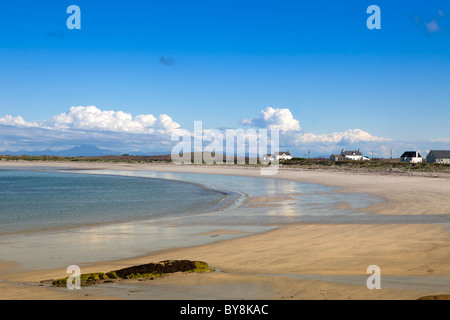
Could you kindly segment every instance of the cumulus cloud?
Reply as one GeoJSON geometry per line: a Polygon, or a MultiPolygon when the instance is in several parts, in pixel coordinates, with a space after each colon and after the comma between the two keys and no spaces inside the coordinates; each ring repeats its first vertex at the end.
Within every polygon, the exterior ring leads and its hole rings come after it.
{"type": "Polygon", "coordinates": [[[390,141],[391,139],[380,137],[376,137],[365,131],[360,129],[351,129],[341,132],[336,132],[329,134],[300,133],[294,136],[292,140],[298,145],[303,144],[310,144],[314,143],[325,144],[352,144],[362,142],[377,142],[390,141]]]}
{"type": "Polygon", "coordinates": [[[267,107],[266,109],[260,111],[260,118],[245,119],[241,120],[241,124],[245,125],[258,127],[263,128],[274,129],[282,131],[300,131],[301,129],[299,121],[294,118],[290,110],[286,108],[282,109],[279,108],[275,109],[271,107],[267,107]]]}
{"type": "Polygon", "coordinates": [[[36,127],[39,125],[36,123],[31,122],[27,122],[20,116],[14,117],[10,115],[7,115],[3,117],[0,117],[0,125],[16,126],[21,127],[36,127]]]}
{"type": "Polygon", "coordinates": [[[156,132],[164,133],[181,126],[172,120],[168,115],[163,114],[156,117],[150,114],[138,115],[134,118],[131,114],[120,111],[104,111],[94,106],[79,106],[77,107],[71,107],[69,111],[52,117],[46,120],[37,122],[29,123],[40,128],[55,130],[77,130],[100,131],[127,132],[141,134],[150,134],[156,132]]]}
{"type": "Polygon", "coordinates": [[[375,136],[361,129],[349,129],[344,131],[329,133],[314,133],[303,130],[300,125],[300,121],[294,118],[290,109],[278,109],[269,107],[261,111],[258,118],[245,119],[241,120],[241,124],[268,129],[276,129],[280,130],[280,148],[288,149],[292,150],[306,148],[306,150],[312,149],[317,153],[324,153],[337,152],[344,148],[361,148],[365,147],[371,150],[379,150],[379,152],[384,154],[387,147],[381,148],[384,143],[393,141],[391,139],[382,137],[375,136]]]}
{"type": "Polygon", "coordinates": [[[296,145],[313,143],[328,144],[333,144],[376,141],[388,141],[389,139],[374,136],[364,130],[358,129],[351,129],[341,132],[337,132],[329,134],[321,134],[309,133],[302,130],[299,120],[295,119],[289,109],[276,109],[268,107],[261,111],[259,118],[245,119],[241,120],[241,124],[263,128],[280,130],[282,135],[296,145]]]}
{"type": "MultiPolygon", "coordinates": [[[[55,115],[45,120],[33,121],[27,121],[20,116],[7,115],[0,118],[0,150],[16,151],[22,149],[28,150],[63,149],[83,144],[89,144],[102,148],[127,152],[132,150],[147,151],[170,151],[178,141],[172,141],[172,133],[192,137],[193,133],[183,128],[168,115],[164,114],[158,115],[147,114],[133,115],[123,111],[102,110],[94,106],[71,107],[67,112],[55,115]]],[[[450,139],[439,139],[420,143],[410,144],[383,137],[375,136],[362,129],[351,129],[329,133],[314,133],[303,130],[300,125],[300,121],[295,118],[289,109],[280,109],[268,107],[261,111],[258,117],[249,119],[243,119],[240,123],[258,128],[279,130],[279,149],[288,149],[298,156],[303,156],[310,148],[313,155],[325,155],[338,152],[343,148],[351,150],[360,148],[365,155],[373,155],[377,157],[388,157],[392,148],[395,153],[401,153],[406,150],[423,150],[433,148],[450,149],[450,139]]],[[[223,134],[227,128],[215,129],[203,128],[202,133],[210,139],[204,142],[207,146],[216,134],[223,134]]],[[[247,139],[259,139],[260,131],[249,128],[253,130],[241,130],[246,132],[247,139]]]]}
{"type": "Polygon", "coordinates": [[[94,106],[79,106],[70,108],[68,112],[61,113],[45,120],[27,122],[20,116],[16,117],[9,115],[0,118],[0,149],[5,149],[14,144],[18,147],[32,147],[40,146],[44,148],[85,144],[95,144],[100,147],[122,147],[128,150],[132,147],[150,150],[158,147],[166,149],[171,144],[170,137],[173,130],[180,129],[180,124],[174,121],[170,116],[163,114],[156,116],[149,114],[143,114],[135,116],[122,111],[102,110],[94,106]]]}

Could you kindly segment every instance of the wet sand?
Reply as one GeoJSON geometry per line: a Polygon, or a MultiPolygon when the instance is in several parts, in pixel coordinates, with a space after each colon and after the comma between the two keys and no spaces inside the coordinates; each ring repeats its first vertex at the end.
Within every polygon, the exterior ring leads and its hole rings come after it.
{"type": "MultiPolygon", "coordinates": [[[[205,261],[220,271],[207,274],[176,274],[152,281],[125,280],[115,284],[97,286],[75,291],[38,286],[40,280],[65,277],[65,270],[44,270],[18,273],[13,261],[0,263],[1,273],[0,290],[0,299],[100,299],[203,299],[415,299],[426,295],[450,293],[450,239],[449,224],[328,224],[298,223],[255,235],[243,235],[237,238],[195,247],[168,250],[126,260],[94,262],[84,267],[83,272],[103,272],[132,265],[170,259],[185,259],[205,261]],[[379,265],[382,276],[382,290],[368,290],[365,282],[356,279],[367,279],[366,270],[369,265],[379,265]],[[405,279],[406,283],[415,277],[444,285],[430,288],[423,285],[397,285],[405,279]],[[384,288],[383,276],[396,280],[384,288]],[[356,281],[340,281],[346,276],[355,277],[356,281]]],[[[340,187],[336,192],[357,192],[368,193],[384,200],[370,207],[372,214],[379,215],[381,222],[384,215],[442,215],[445,219],[450,213],[450,179],[446,177],[434,178],[419,176],[382,175],[341,172],[311,171],[281,168],[276,176],[268,177],[340,187]]],[[[259,177],[260,169],[218,166],[187,166],[138,164],[64,163],[19,163],[3,162],[1,166],[71,166],[80,169],[139,170],[217,174],[259,177]]],[[[254,205],[276,203],[289,199],[252,199],[254,205]]],[[[232,232],[218,229],[217,234],[232,232]]],[[[337,202],[336,207],[345,205],[337,202]]]]}

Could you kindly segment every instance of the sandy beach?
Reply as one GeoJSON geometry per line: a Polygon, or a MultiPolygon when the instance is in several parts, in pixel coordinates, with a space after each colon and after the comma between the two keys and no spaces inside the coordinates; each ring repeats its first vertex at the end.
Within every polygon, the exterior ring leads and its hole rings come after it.
{"type": "MultiPolygon", "coordinates": [[[[345,193],[367,193],[381,200],[369,207],[370,214],[381,217],[391,215],[437,216],[447,223],[381,223],[353,224],[299,223],[283,226],[270,231],[252,235],[242,234],[236,238],[193,247],[170,249],[124,260],[93,262],[83,268],[83,272],[104,272],[133,265],[170,259],[184,259],[205,261],[217,271],[205,274],[174,274],[152,281],[125,280],[115,284],[93,286],[79,290],[71,290],[40,285],[41,280],[66,277],[65,270],[55,269],[22,272],[13,261],[0,261],[0,299],[294,299],[416,299],[425,295],[450,293],[450,176],[433,177],[307,170],[292,168],[280,168],[277,174],[268,178],[326,185],[339,188],[334,192],[345,193]],[[366,268],[371,265],[378,265],[381,270],[382,289],[369,290],[366,286],[366,268]],[[410,283],[401,279],[414,279],[410,283]]],[[[260,177],[260,168],[216,166],[178,166],[170,164],[157,164],[24,162],[1,161],[0,167],[71,167],[77,169],[133,170],[163,172],[179,172],[256,177],[260,177]]],[[[289,197],[260,198],[249,199],[248,204],[264,210],[265,206],[275,205],[279,202],[288,201],[289,197]]],[[[236,231],[221,229],[213,234],[231,233],[236,231]]],[[[336,203],[338,207],[346,204],[336,203]]]]}

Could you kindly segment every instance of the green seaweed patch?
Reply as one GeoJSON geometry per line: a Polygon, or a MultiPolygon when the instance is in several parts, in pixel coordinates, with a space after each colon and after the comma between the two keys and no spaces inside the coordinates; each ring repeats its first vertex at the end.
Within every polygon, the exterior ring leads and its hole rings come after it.
{"type": "Polygon", "coordinates": [[[191,270],[187,271],[188,272],[213,272],[216,270],[213,268],[209,267],[209,265],[205,262],[199,261],[195,261],[195,268],[191,270]]]}
{"type": "Polygon", "coordinates": [[[160,278],[164,277],[164,273],[160,273],[154,272],[153,273],[149,273],[141,274],[140,273],[132,274],[126,276],[122,279],[151,279],[160,278]]]}
{"type": "MultiPolygon", "coordinates": [[[[167,260],[156,263],[152,263],[130,267],[104,273],[92,273],[82,274],[80,277],[81,286],[87,286],[102,283],[110,283],[115,281],[113,280],[132,279],[151,279],[162,278],[165,274],[179,272],[212,272],[216,270],[210,267],[206,262],[201,261],[179,260],[167,260]]],[[[66,286],[69,277],[64,278],[52,281],[52,285],[59,287],[66,286]]]]}
{"type": "MultiPolygon", "coordinates": [[[[80,281],[82,286],[87,286],[92,284],[104,282],[106,280],[110,280],[108,281],[119,279],[119,277],[113,272],[110,272],[106,273],[89,273],[80,275],[80,281]]],[[[60,279],[59,279],[52,282],[52,285],[60,287],[61,286],[66,286],[68,278],[68,277],[60,279]]]]}

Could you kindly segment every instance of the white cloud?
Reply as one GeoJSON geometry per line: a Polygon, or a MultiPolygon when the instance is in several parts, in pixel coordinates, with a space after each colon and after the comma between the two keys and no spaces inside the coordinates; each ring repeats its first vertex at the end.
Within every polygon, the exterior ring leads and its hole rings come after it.
{"type": "Polygon", "coordinates": [[[390,139],[374,136],[364,130],[358,129],[351,129],[341,132],[336,132],[329,134],[318,134],[306,132],[301,129],[299,120],[296,120],[289,109],[276,109],[268,107],[261,111],[259,118],[247,119],[241,120],[241,124],[270,129],[278,129],[281,133],[282,144],[295,146],[299,146],[307,144],[336,145],[339,144],[351,144],[363,142],[377,142],[390,141],[390,139]]]}
{"type": "Polygon", "coordinates": [[[71,107],[69,111],[55,116],[45,121],[38,122],[38,127],[47,129],[72,130],[82,130],[103,131],[124,132],[150,134],[155,132],[164,133],[180,127],[180,125],[172,120],[168,115],[159,115],[157,118],[151,114],[139,115],[133,118],[131,114],[120,111],[104,111],[94,106],[81,106],[77,107],[71,107]]]}
{"type": "Polygon", "coordinates": [[[170,150],[171,141],[170,136],[173,131],[180,128],[180,124],[176,122],[169,116],[164,114],[157,116],[149,114],[138,115],[134,117],[130,114],[122,111],[106,111],[93,106],[70,107],[68,112],[61,113],[45,120],[27,122],[20,116],[15,117],[8,115],[0,118],[0,150],[5,150],[13,145],[15,150],[22,148],[30,148],[35,150],[39,148],[57,148],[83,144],[93,144],[99,147],[124,149],[137,148],[144,150],[170,150]]]}
{"type": "Polygon", "coordinates": [[[271,129],[280,129],[279,141],[280,149],[290,149],[293,154],[299,156],[303,156],[309,149],[314,154],[328,157],[329,154],[339,152],[343,148],[350,150],[359,149],[366,154],[372,154],[377,157],[388,157],[392,148],[399,151],[403,149],[404,144],[388,138],[375,136],[361,129],[350,129],[343,131],[328,133],[312,133],[301,129],[299,120],[295,119],[289,109],[281,109],[267,108],[260,112],[260,118],[246,119],[241,121],[242,124],[271,129]]]}
{"type": "Polygon", "coordinates": [[[39,124],[31,122],[27,122],[20,116],[14,117],[10,115],[6,115],[5,117],[0,117],[0,125],[4,125],[22,127],[37,127],[38,125],[39,124]]]}
{"type": "Polygon", "coordinates": [[[271,129],[277,129],[281,131],[300,131],[301,129],[299,121],[294,118],[290,110],[286,108],[284,109],[275,109],[271,107],[268,107],[260,112],[260,118],[246,119],[241,120],[241,124],[271,129]]]}
{"type": "MultiPolygon", "coordinates": [[[[131,150],[148,151],[170,151],[176,142],[170,140],[172,133],[177,132],[182,135],[193,135],[188,130],[184,129],[168,115],[161,115],[143,114],[135,116],[122,111],[106,111],[93,106],[71,107],[67,112],[53,116],[47,120],[26,122],[21,116],[14,116],[8,115],[0,118],[0,150],[16,151],[22,149],[30,150],[59,149],[64,149],[83,144],[90,144],[102,148],[127,152],[131,150]]],[[[407,143],[373,135],[361,129],[351,129],[329,133],[317,133],[307,132],[301,129],[299,120],[295,119],[289,109],[276,109],[268,107],[261,111],[259,117],[254,119],[244,119],[240,123],[267,129],[280,129],[280,149],[298,150],[298,154],[302,155],[310,149],[312,153],[323,155],[339,152],[342,148],[349,149],[359,148],[366,154],[373,152],[375,156],[390,156],[390,150],[394,149],[394,156],[407,150],[450,149],[450,139],[436,139],[411,145],[407,143]]],[[[259,135],[258,131],[245,130],[248,138],[257,139],[259,135]]],[[[214,131],[203,127],[203,133],[214,135],[214,131]]]]}
{"type": "Polygon", "coordinates": [[[343,132],[336,132],[329,134],[300,133],[293,136],[292,140],[296,145],[317,143],[322,144],[338,144],[347,143],[351,144],[361,142],[377,142],[390,141],[390,139],[385,138],[381,137],[377,137],[372,135],[367,132],[360,129],[350,129],[343,132]]]}
{"type": "Polygon", "coordinates": [[[426,27],[428,33],[434,33],[440,31],[441,29],[438,23],[435,19],[434,19],[427,23],[425,23],[426,27]]]}
{"type": "Polygon", "coordinates": [[[440,139],[433,139],[430,141],[434,142],[443,143],[450,144],[450,138],[442,138],[440,139]]]}

